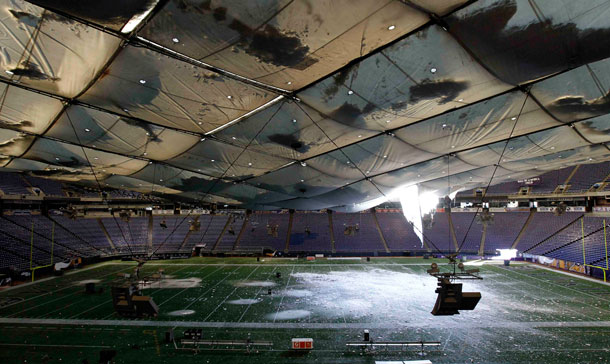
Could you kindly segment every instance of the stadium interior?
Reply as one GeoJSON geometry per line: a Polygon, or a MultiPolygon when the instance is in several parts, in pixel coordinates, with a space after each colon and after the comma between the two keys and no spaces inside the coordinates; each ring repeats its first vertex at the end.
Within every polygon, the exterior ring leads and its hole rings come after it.
{"type": "Polygon", "coordinates": [[[610,363],[610,1],[496,0],[113,0],[0,0],[0,363],[355,363],[359,364],[506,363],[610,363]]]}

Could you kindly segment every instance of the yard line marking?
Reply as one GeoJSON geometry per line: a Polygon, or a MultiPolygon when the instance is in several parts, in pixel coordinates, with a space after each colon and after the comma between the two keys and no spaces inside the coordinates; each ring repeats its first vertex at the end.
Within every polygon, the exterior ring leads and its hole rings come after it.
{"type": "MultiPolygon", "coordinates": [[[[377,322],[331,323],[279,322],[275,323],[269,322],[218,322],[210,321],[206,322],[198,321],[162,321],[140,320],[108,320],[56,319],[16,318],[0,318],[0,323],[22,324],[29,325],[35,324],[39,325],[82,326],[107,326],[138,327],[175,327],[220,328],[299,329],[379,329],[438,328],[438,324],[434,322],[408,323],[404,322],[377,322]]],[[[501,328],[518,330],[544,328],[610,328],[610,321],[589,321],[567,322],[545,321],[516,322],[495,320],[494,321],[476,322],[472,325],[472,329],[487,328],[501,328]]],[[[445,329],[463,329],[463,323],[458,321],[449,321],[443,324],[445,329]]],[[[72,326],[63,328],[73,330],[72,326]]]]}
{"type": "MultiPolygon", "coordinates": [[[[510,272],[537,280],[546,283],[554,285],[563,288],[561,289],[566,289],[582,294],[590,296],[596,299],[608,302],[610,302],[610,300],[605,299],[601,297],[593,295],[583,291],[576,290],[567,286],[557,284],[553,282],[544,280],[533,276],[529,276],[525,274],[517,272],[517,271],[506,269],[499,266],[497,267],[501,269],[502,270],[510,272]]],[[[608,312],[610,312],[610,310],[602,309],[608,312]]],[[[581,303],[586,303],[581,301],[577,301],[581,303]]],[[[527,283],[531,285],[533,285],[533,284],[526,282],[527,283]]],[[[540,288],[542,288],[538,286],[534,287],[540,288]]],[[[573,277],[577,278],[579,277],[575,276],[573,277]]],[[[563,297],[567,297],[569,296],[565,296],[563,297]]],[[[549,291],[548,289],[545,290],[549,291]]]]}
{"type": "MultiPolygon", "coordinates": [[[[242,314],[237,322],[241,322],[246,313],[252,305],[252,303],[249,303],[246,308],[242,314]]],[[[264,287],[260,287],[258,291],[256,292],[255,297],[257,299],[264,287]]],[[[271,272],[271,273],[268,274],[271,276],[273,276],[273,274],[277,268],[277,266],[276,264],[271,272]]]]}
{"type": "MultiPolygon", "coordinates": [[[[189,288],[184,288],[177,293],[171,297],[161,303],[157,305],[160,306],[164,304],[175,297],[183,292],[188,289],[191,289],[189,288]]],[[[219,270],[223,268],[221,266],[214,271],[201,278],[201,279],[203,283],[204,279],[211,275],[215,273],[219,270]]],[[[205,266],[201,268],[196,272],[198,273],[204,268],[208,266],[205,266]]],[[[191,276],[196,273],[191,273],[190,277],[191,276]]]]}
{"type": "MultiPolygon", "coordinates": [[[[344,323],[348,323],[347,322],[344,311],[344,305],[341,305],[340,311],[343,319],[344,323]]],[[[329,265],[329,269],[330,273],[332,273],[334,272],[331,265],[329,265]]]]}
{"type": "MultiPolygon", "coordinates": [[[[50,301],[39,304],[9,315],[6,317],[13,317],[19,314],[44,305],[75,295],[81,292],[78,288],[76,291],[67,295],[62,296],[50,301]]],[[[79,287],[74,285],[69,285],[69,286],[37,296],[30,299],[41,297],[49,294],[53,294],[68,288],[79,287]]],[[[108,276],[130,268],[123,268],[114,272],[98,277],[103,278],[108,276]]],[[[2,309],[13,305],[17,303],[15,303],[2,307],[2,309]]],[[[18,303],[21,303],[30,300],[28,299],[18,303]]]]}
{"type": "MultiPolygon", "coordinates": [[[[68,286],[52,291],[47,292],[40,295],[28,298],[21,301],[6,305],[1,307],[0,310],[2,310],[8,307],[10,307],[14,305],[21,304],[30,300],[38,298],[47,295],[56,293],[65,289],[72,288],[75,286],[73,285],[68,285],[68,286]]],[[[100,278],[105,277],[109,275],[114,274],[118,272],[126,269],[127,268],[122,268],[118,270],[106,275],[101,276],[100,278]]],[[[41,282],[39,281],[35,282],[32,282],[32,284],[41,282]]]]}
{"type": "MultiPolygon", "coordinates": [[[[237,291],[238,287],[235,287],[231,293],[224,298],[224,300],[219,303],[215,309],[206,316],[203,320],[203,321],[207,321],[207,319],[223,305],[229,297],[237,291]]],[[[259,266],[252,270],[245,279],[247,279],[261,266],[259,266]]]]}
{"type": "MultiPolygon", "coordinates": [[[[81,315],[92,310],[93,309],[98,307],[104,304],[106,304],[112,301],[112,299],[110,299],[87,310],[79,313],[69,318],[72,318],[76,316],[81,315]]],[[[183,267],[171,273],[173,274],[177,273],[187,268],[188,267],[183,267]]],[[[105,319],[113,315],[114,315],[115,312],[114,311],[112,312],[101,319],[105,319]]],[[[159,291],[162,288],[158,288],[150,293],[149,295],[153,294],[159,291]]]]}
{"type": "Polygon", "coordinates": [[[94,345],[73,345],[51,344],[32,344],[12,343],[0,343],[0,346],[7,346],[30,347],[50,347],[73,348],[110,348],[110,346],[94,345]]]}
{"type": "MultiPolygon", "coordinates": [[[[285,291],[282,295],[278,308],[274,317],[273,323],[275,323],[277,316],[282,306],[283,300],[285,296],[285,291]]],[[[291,273],[289,276],[284,291],[286,290],[288,286],[293,273],[294,273],[295,265],[294,266],[293,264],[291,273]]]]}

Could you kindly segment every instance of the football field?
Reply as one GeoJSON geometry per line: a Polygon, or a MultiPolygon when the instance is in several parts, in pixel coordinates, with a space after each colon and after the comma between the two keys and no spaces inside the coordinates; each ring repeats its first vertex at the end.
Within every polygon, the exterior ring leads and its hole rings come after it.
{"type": "MultiPolygon", "coordinates": [[[[503,265],[477,262],[468,262],[479,269],[484,280],[464,281],[464,291],[480,291],[483,297],[476,309],[453,316],[431,316],[437,281],[426,273],[432,260],[413,258],[380,258],[365,260],[342,260],[264,259],[260,263],[254,258],[193,258],[188,260],[152,261],[142,266],[141,277],[164,271],[164,278],[142,285],[143,294],[152,296],[161,311],[157,318],[131,319],[120,317],[114,312],[110,292],[111,283],[121,282],[118,273],[134,273],[135,262],[108,262],[0,292],[0,363],[98,363],[100,350],[116,350],[116,363],[148,362],[153,363],[372,363],[376,361],[429,360],[433,363],[610,363],[610,286],[530,264],[503,265]],[[189,328],[201,328],[204,340],[267,341],[273,345],[252,348],[248,353],[242,346],[221,344],[199,347],[198,352],[180,349],[181,345],[165,342],[165,332],[173,328],[177,340],[189,328]],[[362,340],[363,329],[369,329],[373,341],[440,341],[441,346],[428,348],[422,353],[418,347],[368,350],[346,347],[346,342],[362,340]],[[291,338],[314,338],[314,349],[308,353],[290,350],[291,338]],[[84,284],[94,282],[99,293],[85,294],[84,284]]],[[[446,260],[437,260],[443,270],[446,260]]]]}

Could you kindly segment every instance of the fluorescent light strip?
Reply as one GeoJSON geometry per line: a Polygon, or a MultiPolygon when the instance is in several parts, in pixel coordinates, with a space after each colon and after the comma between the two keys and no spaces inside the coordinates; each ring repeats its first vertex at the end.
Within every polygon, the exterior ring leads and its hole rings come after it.
{"type": "Polygon", "coordinates": [[[243,115],[225,124],[205,133],[204,135],[209,135],[222,130],[230,126],[255,113],[272,105],[276,103],[284,98],[284,96],[280,95],[274,99],[243,115]]]}
{"type": "Polygon", "coordinates": [[[140,25],[142,21],[146,19],[148,15],[149,15],[159,2],[159,0],[155,0],[151,3],[150,7],[143,12],[135,15],[127,22],[121,30],[121,33],[126,34],[130,33],[136,29],[140,25]]]}

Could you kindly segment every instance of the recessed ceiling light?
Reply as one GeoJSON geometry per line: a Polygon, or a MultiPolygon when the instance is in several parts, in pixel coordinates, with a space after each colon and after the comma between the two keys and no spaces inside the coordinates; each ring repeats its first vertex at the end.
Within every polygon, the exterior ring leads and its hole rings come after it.
{"type": "Polygon", "coordinates": [[[86,132],[90,132],[90,129],[86,128],[83,130],[86,132]]]}
{"type": "Polygon", "coordinates": [[[235,140],[236,140],[236,137],[233,136],[232,139],[235,140]]]}
{"type": "Polygon", "coordinates": [[[465,99],[462,98],[458,99],[458,102],[463,102],[464,100],[465,99]]]}
{"type": "Polygon", "coordinates": [[[301,179],[300,182],[304,182],[304,179],[301,179]]]}
{"type": "Polygon", "coordinates": [[[390,120],[386,120],[386,123],[390,123],[392,121],[390,120]]]}
{"type": "Polygon", "coordinates": [[[227,96],[228,99],[232,99],[232,96],[230,95],[227,96]]]}
{"type": "Polygon", "coordinates": [[[292,122],[295,123],[298,121],[296,119],[292,119],[292,122]]]}
{"type": "Polygon", "coordinates": [[[435,68],[431,68],[430,71],[432,73],[436,73],[437,71],[437,69],[435,68]]]}
{"type": "Polygon", "coordinates": [[[286,83],[287,85],[291,85],[293,83],[291,81],[287,81],[286,83]]]}
{"type": "Polygon", "coordinates": [[[163,182],[163,179],[160,179],[160,182],[163,182]]]}
{"type": "Polygon", "coordinates": [[[250,162],[249,161],[248,166],[252,166],[252,163],[250,162]]]}
{"type": "Polygon", "coordinates": [[[347,164],[350,164],[350,161],[347,161],[347,164]]]}
{"type": "Polygon", "coordinates": [[[175,43],[179,43],[179,39],[177,38],[172,38],[172,41],[175,43]]]}
{"type": "Polygon", "coordinates": [[[58,161],[61,159],[58,157],[54,158],[58,161]]]}
{"type": "Polygon", "coordinates": [[[139,82],[141,84],[146,84],[146,80],[140,79],[139,82]]]}
{"type": "Polygon", "coordinates": [[[383,158],[387,158],[387,155],[384,155],[383,158]]]}
{"type": "Polygon", "coordinates": [[[215,162],[215,160],[213,159],[211,159],[211,162],[215,162]]]}
{"type": "Polygon", "coordinates": [[[447,124],[442,124],[442,128],[448,127],[447,126],[447,124]]]}
{"type": "Polygon", "coordinates": [[[591,161],[594,159],[592,158],[587,159],[590,161],[591,161]]]}
{"type": "Polygon", "coordinates": [[[388,27],[388,31],[389,29],[390,31],[395,29],[395,25],[391,25],[388,27]]]}
{"type": "Polygon", "coordinates": [[[511,120],[513,120],[513,121],[517,119],[516,117],[512,117],[511,120]]]}
{"type": "Polygon", "coordinates": [[[301,166],[305,167],[307,165],[306,162],[301,162],[301,164],[300,162],[301,166]]]}
{"type": "Polygon", "coordinates": [[[362,136],[363,135],[358,135],[358,138],[361,138],[362,136]]]}
{"type": "Polygon", "coordinates": [[[351,90],[349,90],[348,93],[348,95],[352,95],[354,92],[351,90]]]}
{"type": "Polygon", "coordinates": [[[144,152],[143,155],[146,156],[147,154],[147,152],[144,152]]]}

